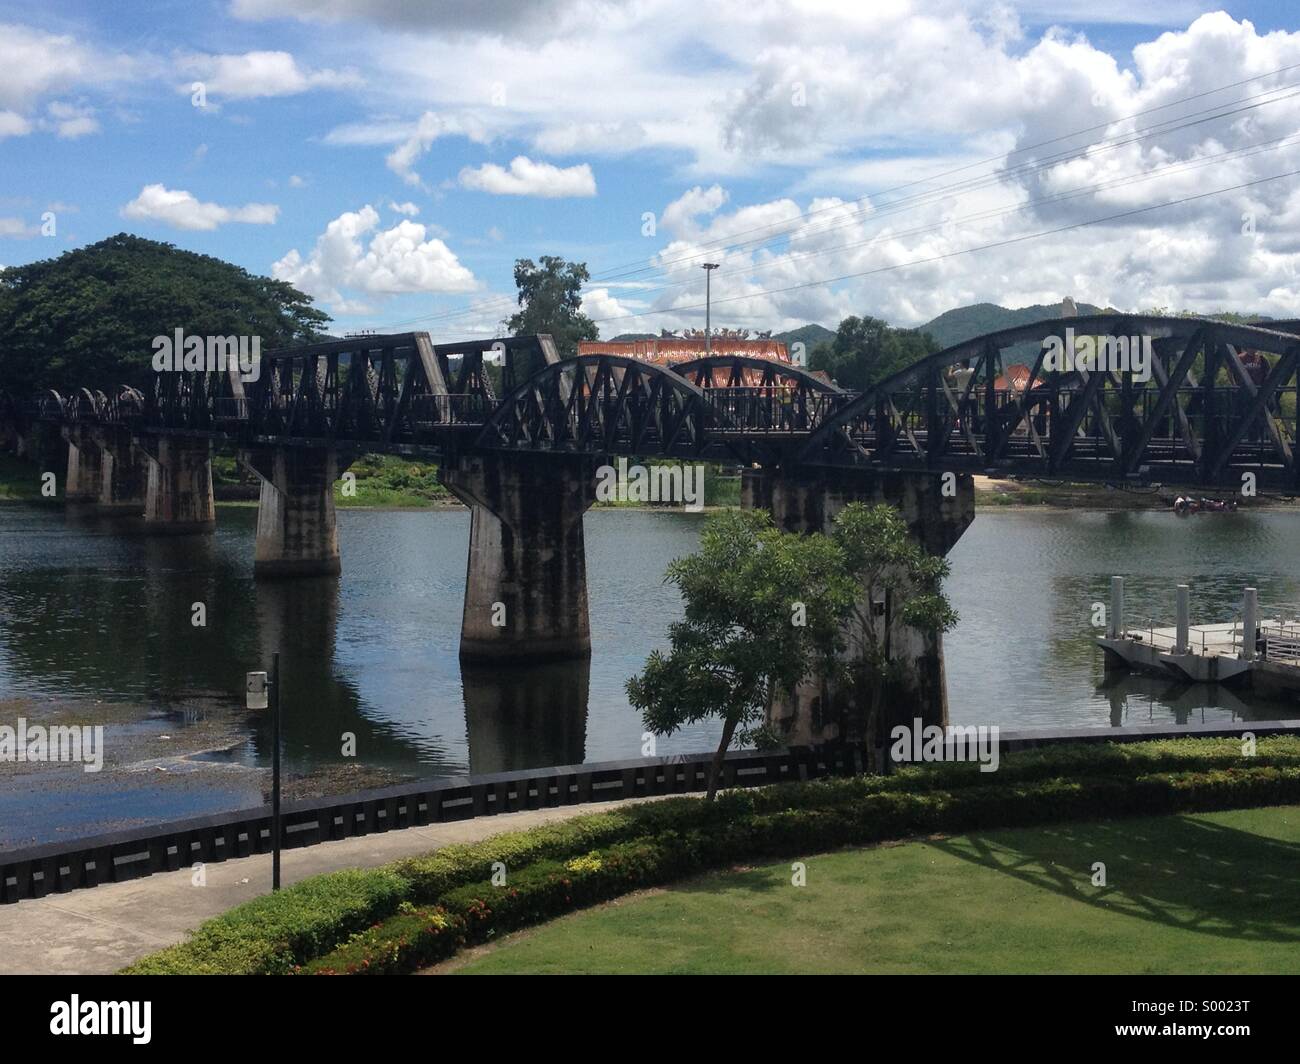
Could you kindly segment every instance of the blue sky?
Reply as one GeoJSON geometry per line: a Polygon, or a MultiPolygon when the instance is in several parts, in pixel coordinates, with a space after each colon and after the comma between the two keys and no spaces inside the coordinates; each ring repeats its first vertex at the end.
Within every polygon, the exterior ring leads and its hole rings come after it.
{"type": "Polygon", "coordinates": [[[1208,7],[1180,2],[1012,5],[648,0],[490,0],[474,5],[367,0],[214,0],[150,3],[0,3],[0,265],[24,264],[128,230],[295,282],[336,318],[336,329],[426,327],[439,339],[490,333],[510,310],[513,260],[552,253],[587,262],[594,278],[585,305],[605,334],[702,324],[700,260],[717,259],[715,322],[776,329],[858,313],[914,325],[954,305],[984,300],[1019,305],[1064,297],[1131,308],[1241,309],[1300,317],[1297,282],[1300,145],[1286,142],[1300,112],[1285,87],[1300,83],[1300,26],[1279,2],[1208,7]],[[1126,117],[1155,107],[1163,119],[1268,93],[1279,97],[1240,115],[1117,144],[1152,120],[1126,117]],[[1076,223],[1085,227],[1040,239],[1032,234],[1076,223]],[[911,182],[961,166],[960,173],[915,186],[911,182]],[[1143,213],[1103,224],[1098,219],[1136,208],[1143,213]],[[1089,129],[1047,149],[1036,142],[1089,129]]]}

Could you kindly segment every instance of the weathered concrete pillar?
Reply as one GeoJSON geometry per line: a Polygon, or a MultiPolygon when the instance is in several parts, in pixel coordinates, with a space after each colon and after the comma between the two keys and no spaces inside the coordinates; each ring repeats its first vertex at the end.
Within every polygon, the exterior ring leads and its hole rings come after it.
{"type": "MultiPolygon", "coordinates": [[[[917,541],[931,554],[946,555],[975,517],[973,481],[966,475],[948,481],[951,492],[945,492],[945,478],[940,473],[879,473],[867,470],[810,467],[791,470],[746,470],[742,478],[742,507],[769,510],[777,526],[788,532],[831,532],[836,514],[851,502],[887,503],[899,509],[917,541]]],[[[947,726],[948,717],[942,634],[922,632],[900,622],[888,601],[868,609],[891,659],[902,663],[900,686],[888,692],[880,734],[887,737],[893,724],[908,724],[919,717],[925,725],[947,726]]],[[[809,678],[791,699],[783,699],[769,708],[769,721],[790,745],[810,745],[833,741],[872,741],[875,737],[864,734],[865,710],[854,706],[844,692],[832,690],[818,678],[809,678]]]]}
{"type": "Polygon", "coordinates": [[[240,450],[239,461],[261,479],[255,552],[254,571],[257,577],[337,575],[341,570],[333,487],[333,483],[351,461],[340,464],[339,452],[332,448],[267,447],[240,450]]]}
{"type": "Polygon", "coordinates": [[[184,437],[142,436],[136,441],[147,461],[144,524],[146,533],[162,535],[205,533],[213,531],[216,525],[211,462],[211,446],[209,440],[184,437]]]}
{"type": "Polygon", "coordinates": [[[501,453],[460,457],[442,465],[439,477],[448,489],[471,508],[471,528],[460,654],[463,661],[536,661],[587,656],[591,653],[582,516],[595,500],[595,458],[581,455],[501,453]]]}
{"type": "Polygon", "coordinates": [[[129,429],[116,426],[102,426],[91,431],[101,455],[101,470],[97,508],[102,511],[127,515],[138,515],[144,513],[148,480],[148,465],[144,455],[134,444],[129,429]]]}
{"type": "Polygon", "coordinates": [[[67,473],[64,494],[66,501],[77,503],[98,501],[102,480],[102,453],[89,430],[78,426],[70,426],[63,429],[63,434],[68,443],[67,473]]]}

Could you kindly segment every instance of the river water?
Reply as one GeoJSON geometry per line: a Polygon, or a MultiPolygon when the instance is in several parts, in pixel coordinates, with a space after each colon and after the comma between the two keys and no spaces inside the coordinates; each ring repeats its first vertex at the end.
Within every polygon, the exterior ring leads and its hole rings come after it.
{"type": "MultiPolygon", "coordinates": [[[[340,511],[342,578],[256,584],[252,576],[254,508],[220,506],[216,535],[167,540],[123,533],[120,523],[15,503],[0,506],[0,723],[104,720],[108,729],[109,768],[99,775],[60,765],[0,765],[0,848],[259,803],[269,754],[267,720],[242,710],[244,672],[266,667],[273,649],[282,652],[286,765],[295,773],[337,774],[332,785],[344,790],[359,770],[402,775],[446,775],[642,756],[642,728],[623,690],[681,609],[676,592],[661,581],[666,562],[694,549],[703,517],[679,512],[591,511],[586,529],[593,653],[590,661],[526,669],[462,668],[457,655],[469,522],[466,511],[340,511]],[[204,607],[206,625],[193,625],[196,602],[204,607]]],[[[1192,584],[1193,623],[1228,620],[1247,585],[1257,586],[1265,610],[1300,601],[1300,512],[1256,512],[1179,518],[1163,513],[984,509],[951,554],[948,591],[962,619],[946,640],[950,714],[954,723],[1028,727],[1172,723],[1297,715],[1293,706],[1263,703],[1232,692],[1131,678],[1106,686],[1092,622],[1094,602],[1108,602],[1110,575],[1126,575],[1129,622],[1172,623],[1175,584],[1192,584]]],[[[658,740],[657,754],[708,749],[717,731],[704,724],[658,740]]]]}

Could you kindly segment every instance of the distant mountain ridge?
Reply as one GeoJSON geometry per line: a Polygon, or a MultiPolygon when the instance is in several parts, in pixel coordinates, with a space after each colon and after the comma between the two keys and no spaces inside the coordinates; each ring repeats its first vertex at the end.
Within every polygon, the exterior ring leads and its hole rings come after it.
{"type": "MultiPolygon", "coordinates": [[[[918,331],[929,333],[942,349],[985,334],[1046,319],[1061,317],[1061,304],[1035,305],[1013,309],[990,303],[979,303],[946,311],[927,323],[918,327],[918,331]]],[[[1104,313],[1108,309],[1085,303],[1077,303],[1078,315],[1091,315],[1104,313]]]]}
{"type": "MultiPolygon", "coordinates": [[[[1018,308],[1008,308],[997,304],[985,302],[951,309],[914,329],[918,332],[928,332],[942,349],[982,335],[1021,325],[1062,316],[1061,303],[1039,304],[1018,308]]],[[[836,331],[816,323],[809,323],[796,328],[773,334],[773,338],[790,345],[801,341],[809,354],[821,343],[834,341],[836,331]]],[[[1080,316],[1114,313],[1114,309],[1081,302],[1075,305],[1080,316]]],[[[1224,314],[1208,315],[1226,320],[1256,321],[1263,322],[1269,320],[1266,315],[1224,314]]],[[[655,338],[657,333],[627,333],[612,338],[619,341],[655,338]]]]}

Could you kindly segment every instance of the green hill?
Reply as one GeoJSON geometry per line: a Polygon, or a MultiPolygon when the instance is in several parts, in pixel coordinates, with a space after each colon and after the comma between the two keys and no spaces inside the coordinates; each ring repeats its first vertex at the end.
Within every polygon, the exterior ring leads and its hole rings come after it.
{"type": "MultiPolygon", "coordinates": [[[[929,332],[942,349],[978,336],[1019,325],[1061,316],[1061,304],[1037,305],[1012,309],[989,303],[980,303],[947,311],[920,327],[918,331],[929,332]]],[[[1102,314],[1106,308],[1080,302],[1077,306],[1081,315],[1102,314]]]]}
{"type": "Polygon", "coordinates": [[[819,324],[810,323],[803,326],[783,332],[773,334],[773,339],[783,342],[788,346],[801,341],[809,353],[820,343],[833,340],[836,334],[834,330],[826,328],[819,324]]]}

